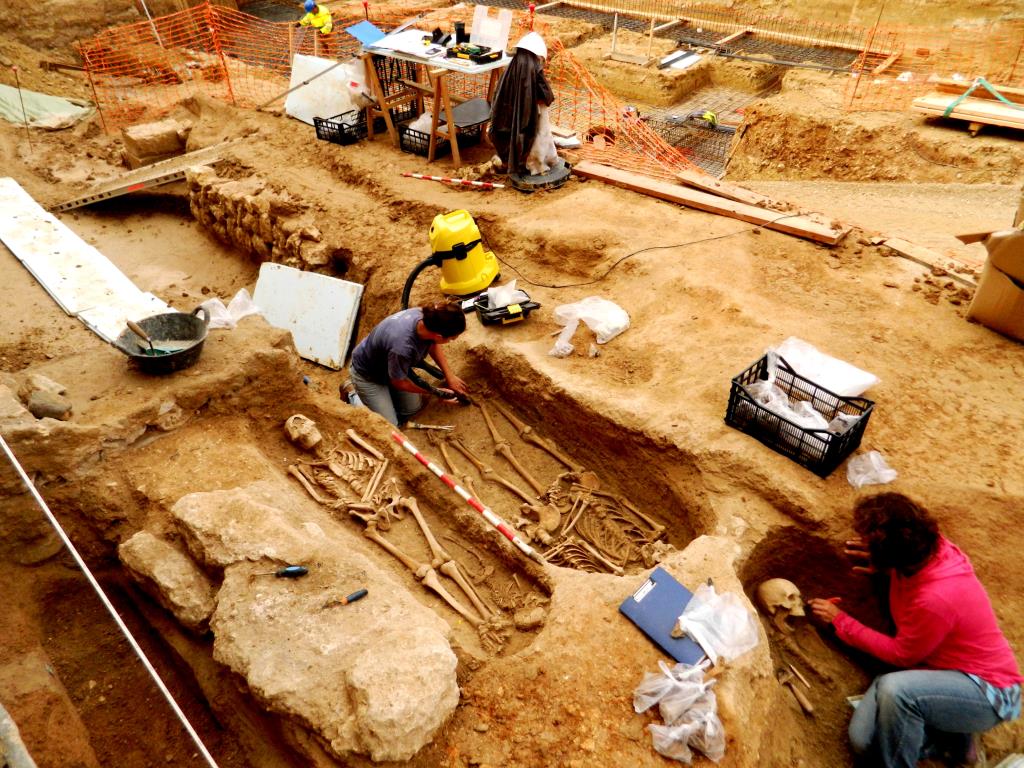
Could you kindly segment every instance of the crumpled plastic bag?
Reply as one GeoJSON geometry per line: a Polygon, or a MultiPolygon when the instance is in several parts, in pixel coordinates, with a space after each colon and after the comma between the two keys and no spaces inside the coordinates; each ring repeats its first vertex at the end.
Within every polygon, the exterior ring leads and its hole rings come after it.
{"type": "Polygon", "coordinates": [[[671,668],[663,661],[659,661],[661,674],[647,674],[634,692],[634,711],[640,713],[657,704],[663,720],[667,723],[674,723],[695,704],[715,682],[714,680],[704,681],[704,673],[707,665],[693,665],[678,663],[671,668]]]}
{"type": "Polygon", "coordinates": [[[659,663],[664,674],[647,676],[634,693],[634,709],[644,711],[636,707],[638,700],[646,704],[656,695],[661,694],[659,702],[664,724],[649,724],[648,729],[652,736],[652,743],[656,751],[666,757],[688,764],[692,763],[693,749],[700,752],[716,763],[724,756],[726,746],[724,730],[717,714],[717,699],[711,688],[715,681],[702,682],[704,667],[678,664],[670,670],[664,662],[659,663]],[[688,694],[684,705],[681,697],[666,707],[674,693],[684,691],[688,694]],[[687,677],[686,685],[676,685],[675,678],[678,674],[687,677]],[[696,689],[700,691],[695,698],[691,695],[696,689]]]}
{"type": "Polygon", "coordinates": [[[528,294],[515,286],[518,280],[514,279],[504,285],[494,286],[487,289],[487,299],[488,309],[498,309],[506,307],[512,304],[525,302],[529,300],[528,294]]]}
{"type": "Polygon", "coordinates": [[[879,383],[878,377],[851,364],[822,352],[809,343],[795,337],[789,337],[771,351],[782,357],[797,373],[834,394],[844,397],[856,397],[879,383]]]}
{"type": "Polygon", "coordinates": [[[253,301],[248,291],[243,287],[236,294],[226,307],[219,298],[208,299],[200,305],[208,311],[210,318],[208,329],[216,329],[220,328],[233,329],[241,319],[253,314],[260,314],[261,310],[253,301]]]}
{"type": "Polygon", "coordinates": [[[883,456],[877,451],[870,451],[851,458],[847,466],[847,479],[853,487],[859,489],[865,485],[889,483],[896,479],[898,473],[888,465],[883,456]]]}
{"type": "Polygon", "coordinates": [[[738,596],[732,593],[718,595],[712,585],[703,584],[695,592],[677,621],[678,630],[694,639],[715,665],[720,657],[729,661],[755,648],[759,644],[758,622],[743,604],[738,596]]]}
{"type": "Polygon", "coordinates": [[[565,327],[548,354],[555,357],[566,357],[574,351],[571,339],[581,320],[596,334],[596,340],[599,345],[606,343],[629,328],[630,322],[628,313],[620,306],[606,299],[594,295],[577,302],[556,307],[553,313],[554,320],[565,327]]]}

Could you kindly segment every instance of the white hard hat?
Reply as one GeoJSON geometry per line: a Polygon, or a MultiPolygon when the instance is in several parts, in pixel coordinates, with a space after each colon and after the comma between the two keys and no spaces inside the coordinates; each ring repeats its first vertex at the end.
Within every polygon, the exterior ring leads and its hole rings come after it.
{"type": "Polygon", "coordinates": [[[545,42],[538,32],[531,31],[522,37],[515,46],[518,49],[525,49],[535,54],[541,58],[546,60],[547,54],[547,48],[545,42]]]}

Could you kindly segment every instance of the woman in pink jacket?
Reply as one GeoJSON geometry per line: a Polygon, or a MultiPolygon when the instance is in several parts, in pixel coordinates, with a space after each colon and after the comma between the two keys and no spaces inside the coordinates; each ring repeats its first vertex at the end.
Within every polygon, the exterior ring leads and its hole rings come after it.
{"type": "Polygon", "coordinates": [[[1013,652],[998,626],[991,604],[966,555],[939,533],[937,523],[928,512],[900,493],[885,493],[859,500],[854,509],[854,529],[861,538],[847,543],[846,554],[861,561],[855,570],[889,575],[889,607],[897,632],[891,636],[866,627],[825,598],[808,601],[815,617],[833,625],[838,639],[900,670],[877,676],[855,711],[849,729],[851,744],[857,754],[871,754],[873,766],[912,768],[943,740],[966,762],[974,760],[975,735],[1020,715],[1021,677],[1013,652]]]}

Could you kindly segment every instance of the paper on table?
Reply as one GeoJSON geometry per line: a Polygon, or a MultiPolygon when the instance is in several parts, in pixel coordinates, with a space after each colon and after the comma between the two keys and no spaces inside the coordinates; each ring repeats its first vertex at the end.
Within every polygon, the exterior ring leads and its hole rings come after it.
{"type": "Polygon", "coordinates": [[[398,33],[390,35],[377,42],[372,47],[378,49],[392,50],[418,56],[423,56],[428,46],[424,45],[423,40],[424,36],[430,37],[430,33],[415,29],[407,29],[398,33]]]}

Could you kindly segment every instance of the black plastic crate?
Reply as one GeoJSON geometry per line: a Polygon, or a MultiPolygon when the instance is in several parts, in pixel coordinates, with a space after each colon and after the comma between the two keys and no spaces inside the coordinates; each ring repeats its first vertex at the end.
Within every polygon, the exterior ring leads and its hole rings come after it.
{"type": "Polygon", "coordinates": [[[367,136],[367,126],[365,110],[351,110],[329,118],[314,117],[314,125],[318,139],[344,145],[352,144],[367,136]]]}
{"type": "MultiPolygon", "coordinates": [[[[419,131],[409,128],[407,124],[398,127],[399,133],[400,147],[403,151],[427,157],[429,153],[429,133],[419,131]]],[[[459,129],[457,135],[458,145],[460,149],[478,144],[482,133],[482,126],[477,125],[466,129],[459,129]]],[[[448,139],[438,138],[435,147],[435,157],[441,157],[450,153],[450,144],[448,139]]]]}
{"type": "Polygon", "coordinates": [[[385,96],[392,96],[408,87],[401,80],[417,80],[416,64],[412,62],[385,56],[371,56],[376,71],[376,75],[385,96]]]}
{"type": "Polygon", "coordinates": [[[794,402],[808,401],[829,423],[839,414],[858,417],[840,433],[803,427],[769,410],[754,399],[747,389],[748,385],[769,379],[768,358],[767,354],[732,380],[729,403],[725,419],[727,424],[754,437],[767,446],[801,464],[822,477],[826,477],[859,446],[875,403],[865,398],[839,396],[819,386],[799,374],[779,356],[774,384],[794,402]]]}

